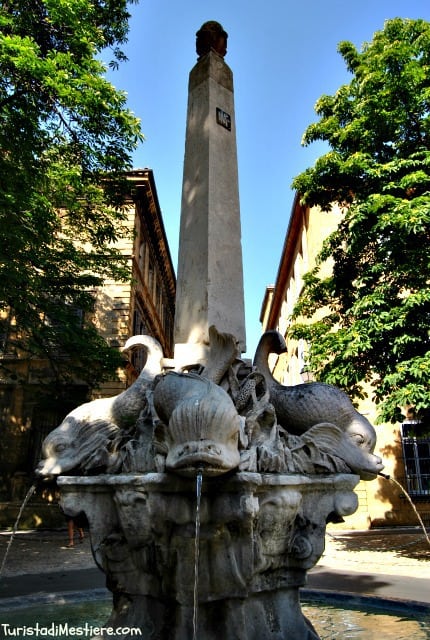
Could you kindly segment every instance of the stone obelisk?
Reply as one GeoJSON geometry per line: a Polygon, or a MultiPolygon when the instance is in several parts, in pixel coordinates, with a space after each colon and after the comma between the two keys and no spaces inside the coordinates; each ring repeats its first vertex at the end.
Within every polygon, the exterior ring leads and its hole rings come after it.
{"type": "Polygon", "coordinates": [[[203,361],[208,338],[209,326],[214,325],[219,332],[233,334],[237,341],[239,354],[246,350],[242,255],[233,84],[233,73],[223,59],[226,52],[227,34],[218,22],[206,22],[197,33],[196,48],[199,59],[190,73],[182,196],[175,322],[175,362],[203,361]]]}

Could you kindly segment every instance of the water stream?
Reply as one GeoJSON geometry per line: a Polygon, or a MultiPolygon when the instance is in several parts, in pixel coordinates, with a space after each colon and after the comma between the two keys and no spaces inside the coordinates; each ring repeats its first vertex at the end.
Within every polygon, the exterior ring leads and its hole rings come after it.
{"type": "Polygon", "coordinates": [[[33,494],[36,489],[36,484],[33,484],[28,491],[22,503],[9,540],[6,549],[1,565],[0,570],[0,578],[1,578],[7,559],[11,546],[17,531],[24,510],[29,500],[33,494]]]}
{"type": "Polygon", "coordinates": [[[430,546],[430,539],[423,521],[415,505],[412,500],[407,491],[397,480],[390,476],[382,475],[384,474],[379,474],[394,483],[402,492],[405,496],[409,502],[411,506],[414,511],[422,529],[425,537],[430,546]]]}
{"type": "Polygon", "coordinates": [[[201,468],[199,469],[196,478],[196,506],[195,529],[195,545],[194,568],[194,583],[193,616],[193,640],[197,640],[198,624],[198,589],[199,567],[200,525],[200,511],[201,493],[203,476],[201,468]]]}

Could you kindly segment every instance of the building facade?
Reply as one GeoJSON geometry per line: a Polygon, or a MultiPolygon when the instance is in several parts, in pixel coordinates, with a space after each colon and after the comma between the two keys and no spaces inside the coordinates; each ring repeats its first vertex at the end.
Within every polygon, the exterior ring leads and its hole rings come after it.
{"type": "MultiPolygon", "coordinates": [[[[380,526],[418,525],[417,516],[406,495],[406,491],[425,524],[430,526],[430,439],[421,432],[419,426],[411,420],[406,420],[403,424],[386,424],[376,425],[377,437],[376,454],[381,456],[385,465],[384,473],[390,475],[390,481],[381,477],[369,482],[360,482],[356,490],[359,498],[359,508],[355,514],[347,518],[344,528],[364,529],[380,526]],[[405,491],[398,485],[393,481],[398,481],[405,491]]],[[[323,212],[317,207],[302,206],[298,193],[294,201],[275,283],[267,287],[262,305],[260,320],[263,330],[276,329],[286,338],[287,352],[280,355],[272,354],[270,364],[273,374],[282,384],[291,385],[308,382],[312,377],[307,368],[307,344],[302,340],[298,341],[290,339],[287,335],[293,309],[303,286],[303,275],[315,266],[315,260],[325,238],[336,229],[342,217],[342,211],[334,206],[330,212],[323,212]]],[[[359,402],[358,409],[374,425],[376,420],[376,408],[369,397],[359,402]]],[[[331,269],[328,262],[325,269],[331,269]]]]}
{"type": "MultiPolygon", "coordinates": [[[[127,261],[130,277],[128,282],[107,282],[95,292],[96,301],[94,322],[99,332],[111,346],[120,348],[132,334],[149,334],[159,341],[167,358],[173,356],[173,338],[176,280],[159,204],[152,169],[138,169],[128,172],[127,225],[129,232],[117,247],[127,261]]],[[[88,399],[88,388],[77,383],[64,390],[61,401],[47,399],[41,394],[40,379],[44,370],[44,362],[26,359],[9,352],[6,341],[0,353],[0,358],[8,359],[8,370],[17,373],[0,376],[0,528],[12,526],[21,503],[30,485],[34,469],[40,457],[42,443],[47,434],[58,425],[71,410],[88,399]]],[[[25,511],[21,527],[49,526],[61,522],[53,491],[49,488],[45,491],[38,491],[25,511]]],[[[102,385],[91,397],[104,397],[116,395],[125,389],[138,375],[144,363],[143,351],[136,350],[131,359],[118,374],[118,378],[102,385]]]]}
{"type": "MultiPolygon", "coordinates": [[[[127,259],[129,264],[130,280],[126,283],[108,282],[96,292],[97,298],[95,322],[99,332],[111,346],[122,347],[129,336],[141,334],[150,335],[159,341],[166,357],[173,357],[173,338],[176,286],[176,279],[158,199],[153,173],[150,169],[137,169],[126,174],[130,185],[128,219],[129,233],[127,241],[123,241],[118,248],[127,259]]],[[[138,351],[132,355],[124,380],[104,384],[99,392],[101,396],[115,395],[124,389],[124,384],[129,384],[136,378],[142,367],[144,354],[138,351]]]]}

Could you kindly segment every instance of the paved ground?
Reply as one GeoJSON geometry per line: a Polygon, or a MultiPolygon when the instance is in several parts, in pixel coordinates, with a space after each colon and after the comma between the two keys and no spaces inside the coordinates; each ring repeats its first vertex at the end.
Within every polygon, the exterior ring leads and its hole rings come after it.
{"type": "Polygon", "coordinates": [[[312,589],[334,591],[383,598],[404,600],[425,603],[430,606],[430,545],[421,530],[386,530],[346,533],[332,531],[326,538],[326,549],[318,565],[308,573],[308,587],[312,589]]]}
{"type": "MultiPolygon", "coordinates": [[[[420,529],[384,530],[365,532],[344,532],[333,530],[327,535],[325,552],[318,565],[309,572],[307,588],[313,590],[362,595],[412,601],[428,604],[430,613],[430,546],[420,529]]],[[[18,532],[12,544],[0,581],[0,599],[27,596],[31,594],[51,594],[104,587],[104,576],[96,567],[92,557],[88,536],[81,545],[77,540],[74,549],[67,548],[67,531],[31,531],[18,532]]],[[[9,541],[10,533],[0,532],[0,565],[9,541]]]]}

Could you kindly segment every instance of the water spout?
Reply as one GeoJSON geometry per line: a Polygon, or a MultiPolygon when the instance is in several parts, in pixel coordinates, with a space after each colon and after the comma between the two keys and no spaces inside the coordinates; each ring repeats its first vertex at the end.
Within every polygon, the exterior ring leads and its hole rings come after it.
{"type": "Polygon", "coordinates": [[[195,530],[195,558],[194,571],[193,616],[193,640],[197,640],[198,622],[198,589],[199,567],[199,554],[200,532],[200,508],[203,473],[202,469],[200,468],[197,473],[196,480],[196,507],[195,530]]]}
{"type": "Polygon", "coordinates": [[[380,471],[377,475],[382,477],[387,480],[390,480],[390,476],[389,474],[385,474],[381,472],[380,471]]]}
{"type": "Polygon", "coordinates": [[[21,506],[16,520],[9,540],[6,549],[2,562],[0,569],[0,579],[2,575],[12,543],[18,529],[19,523],[21,519],[24,510],[29,500],[33,494],[36,488],[36,482],[30,488],[27,493],[23,501],[21,506]]]}

